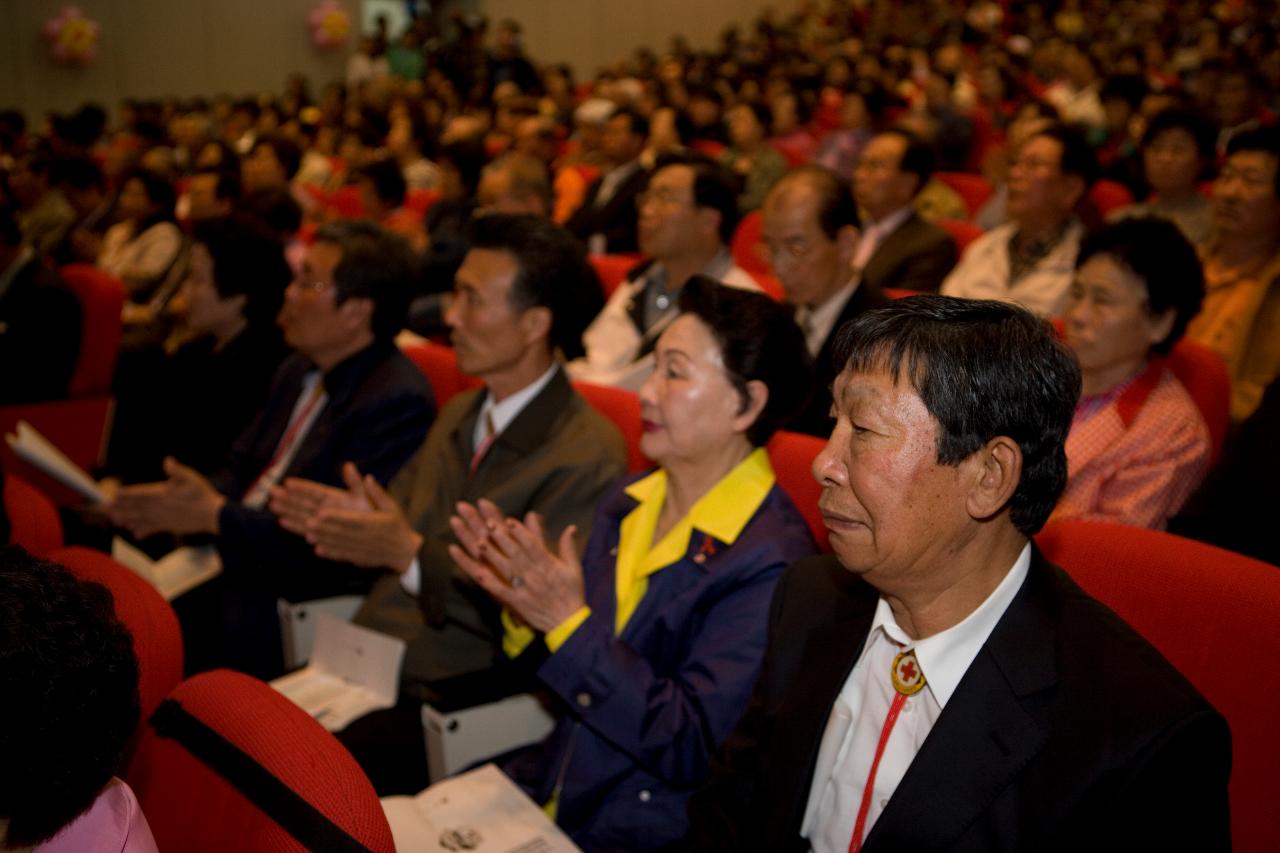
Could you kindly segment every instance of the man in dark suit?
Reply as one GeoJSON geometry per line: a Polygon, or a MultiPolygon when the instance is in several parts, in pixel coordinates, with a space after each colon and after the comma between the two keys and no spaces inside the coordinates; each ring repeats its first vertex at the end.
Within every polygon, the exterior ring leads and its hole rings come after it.
{"type": "Polygon", "coordinates": [[[906,130],[893,129],[874,136],[862,150],[853,177],[855,199],[864,214],[863,237],[853,262],[864,280],[879,287],[935,293],[957,259],[956,243],[945,231],[920,217],[912,207],[913,200],[929,181],[933,170],[934,156],[928,145],[906,130]]]}
{"type": "Polygon", "coordinates": [[[301,272],[287,288],[279,320],[287,343],[297,351],[277,369],[264,409],[236,440],[222,469],[208,479],[172,458],[165,459],[166,481],[120,488],[107,509],[113,521],[141,537],[162,531],[180,535],[212,535],[222,557],[223,575],[212,588],[195,590],[201,600],[180,608],[180,615],[193,614],[183,625],[201,659],[190,667],[227,665],[269,677],[279,673],[281,658],[276,599],[301,600],[367,590],[375,578],[357,567],[317,555],[303,537],[281,528],[267,504],[272,487],[289,477],[303,477],[336,486],[342,483],[343,464],[350,462],[379,481],[388,482],[420,444],[433,419],[436,407],[422,373],[395,346],[394,337],[404,324],[414,261],[405,241],[368,222],[340,222],[322,226],[308,250],[301,272]]]}
{"type": "Polygon", "coordinates": [[[750,708],[719,754],[712,783],[691,802],[690,851],[910,851],[1228,849],[1229,735],[1225,721],[1152,646],[1041,556],[1030,539],[1049,515],[1066,479],[1064,444],[1081,384],[1077,366],[1032,314],[1008,304],[930,296],[900,301],[863,315],[841,331],[836,353],[844,368],[835,386],[836,427],[813,469],[823,488],[820,505],[836,556],[802,561],[783,575],[772,606],[769,645],[750,708]]]}
{"type": "Polygon", "coordinates": [[[629,109],[623,108],[614,112],[607,122],[601,140],[601,151],[607,161],[607,169],[587,189],[583,203],[565,224],[567,229],[585,243],[592,254],[634,253],[638,251],[637,232],[638,210],[636,198],[645,188],[648,176],[639,159],[648,138],[648,122],[644,117],[629,109]]]}
{"type": "Polygon", "coordinates": [[[796,306],[796,319],[805,334],[807,347],[814,362],[814,380],[808,402],[786,428],[825,438],[831,433],[831,385],[838,372],[832,354],[837,329],[869,308],[883,304],[887,300],[877,286],[856,275],[850,265],[860,239],[859,220],[848,183],[823,167],[811,165],[794,168],[772,188],[763,205],[763,238],[773,270],[786,293],[788,302],[796,306]]]}
{"type": "Polygon", "coordinates": [[[0,377],[0,404],[15,404],[64,398],[79,355],[82,317],[79,301],[54,271],[43,263],[33,248],[25,243],[13,207],[0,207],[0,377]]]}

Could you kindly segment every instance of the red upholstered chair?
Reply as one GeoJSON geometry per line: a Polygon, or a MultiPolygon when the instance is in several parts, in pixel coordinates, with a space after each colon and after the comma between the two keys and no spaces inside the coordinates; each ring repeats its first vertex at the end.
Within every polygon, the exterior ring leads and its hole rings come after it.
{"type": "Polygon", "coordinates": [[[740,220],[734,232],[730,246],[730,251],[736,264],[745,271],[754,276],[762,273],[771,276],[772,270],[764,252],[762,240],[762,213],[758,210],[750,212],[740,220]]]}
{"type": "Polygon", "coordinates": [[[21,478],[7,473],[4,478],[3,507],[11,526],[11,541],[37,556],[44,557],[63,545],[63,530],[56,506],[47,496],[21,478]]]}
{"type": "Polygon", "coordinates": [[[358,219],[363,217],[365,213],[358,186],[353,184],[341,187],[330,194],[328,200],[327,207],[332,214],[340,218],[351,219],[358,219]]]}
{"type": "Polygon", "coordinates": [[[638,255],[626,254],[614,254],[612,255],[591,255],[588,259],[599,281],[606,300],[611,297],[613,293],[626,279],[629,272],[642,261],[642,257],[638,255]]]}
{"type": "Polygon", "coordinates": [[[439,190],[423,189],[411,189],[406,192],[404,204],[405,208],[416,213],[421,218],[425,216],[435,202],[440,198],[441,194],[439,190]]]}
{"type": "Polygon", "coordinates": [[[84,264],[69,264],[59,270],[60,275],[79,300],[83,316],[80,354],[69,386],[69,396],[75,398],[109,393],[118,352],[122,326],[121,313],[125,298],[125,287],[119,279],[93,266],[84,264]]]}
{"type": "Polygon", "coordinates": [[[1106,179],[1102,179],[1095,182],[1088,192],[1088,197],[1102,218],[1107,217],[1113,210],[1133,204],[1134,200],[1132,193],[1122,184],[1106,179]]]}
{"type": "Polygon", "coordinates": [[[1095,522],[1063,521],[1048,526],[1036,539],[1047,557],[1067,570],[1083,588],[1114,610],[1166,656],[1229,721],[1233,750],[1230,790],[1233,843],[1236,851],[1280,851],[1280,811],[1274,807],[1276,782],[1280,777],[1280,687],[1276,661],[1280,654],[1280,633],[1275,630],[1276,613],[1280,612],[1280,569],[1244,556],[1162,532],[1095,522]]]}
{"type": "Polygon", "coordinates": [[[367,848],[378,853],[394,853],[392,834],[373,787],[346,749],[310,716],[265,683],[239,673],[216,669],[185,681],[169,695],[185,714],[166,703],[144,730],[129,779],[161,850],[189,853],[245,853],[367,848]],[[198,745],[190,752],[182,735],[192,729],[210,731],[229,742],[231,754],[248,756],[247,769],[229,771],[244,792],[214,768],[227,766],[217,753],[198,745]],[[349,836],[340,847],[333,834],[349,836]],[[318,826],[320,834],[308,834],[318,826]]]}
{"type": "Polygon", "coordinates": [[[628,472],[633,473],[642,471],[653,467],[653,463],[642,454],[639,445],[642,429],[639,398],[635,393],[627,390],[583,382],[573,382],[574,387],[586,400],[589,404],[615,424],[626,442],[628,458],[628,472]]]}
{"type": "Polygon", "coordinates": [[[482,381],[466,375],[458,371],[456,354],[452,348],[431,342],[425,342],[420,344],[412,344],[402,347],[403,353],[414,362],[426,377],[432,388],[438,406],[443,407],[453,396],[462,391],[482,385],[482,381]]]}
{"type": "Polygon", "coordinates": [[[807,522],[820,550],[825,553],[831,552],[827,531],[822,521],[817,503],[822,489],[811,473],[813,461],[825,445],[825,441],[816,437],[787,431],[778,431],[768,443],[767,448],[779,485],[786,491],[807,522]]]}
{"type": "Polygon", "coordinates": [[[954,190],[964,201],[972,218],[982,206],[994,193],[994,189],[989,181],[981,175],[958,172],[934,172],[934,178],[954,190]]]}
{"type": "Polygon", "coordinates": [[[1212,442],[1211,464],[1216,462],[1220,456],[1230,424],[1231,378],[1225,363],[1218,353],[1199,343],[1184,337],[1174,347],[1168,358],[1168,365],[1199,409],[1208,427],[1212,442]]]}
{"type": "Polygon", "coordinates": [[[963,255],[970,244],[985,233],[979,226],[967,221],[951,219],[939,219],[936,224],[951,235],[956,244],[958,256],[963,255]]]}
{"type": "Polygon", "coordinates": [[[171,606],[150,583],[106,554],[81,547],[74,546],[52,551],[47,558],[65,566],[78,578],[104,584],[114,596],[116,614],[133,635],[135,652],[139,661],[139,688],[143,721],[148,717],[181,680],[183,672],[183,647],[180,626],[171,606]]]}

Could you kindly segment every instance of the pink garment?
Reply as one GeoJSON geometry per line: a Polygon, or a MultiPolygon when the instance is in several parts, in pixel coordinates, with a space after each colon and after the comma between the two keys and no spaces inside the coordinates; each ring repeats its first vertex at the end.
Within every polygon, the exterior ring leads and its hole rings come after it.
{"type": "Polygon", "coordinates": [[[157,853],[156,842],[134,794],[127,784],[114,777],[101,792],[87,810],[48,841],[36,847],[36,853],[157,853]]]}
{"type": "Polygon", "coordinates": [[[1119,395],[1091,414],[1088,400],[1082,400],[1066,444],[1069,473],[1067,486],[1052,517],[1106,521],[1161,530],[1207,473],[1211,444],[1208,429],[1199,411],[1179,381],[1159,360],[1153,360],[1146,371],[1130,382],[1119,395]]]}

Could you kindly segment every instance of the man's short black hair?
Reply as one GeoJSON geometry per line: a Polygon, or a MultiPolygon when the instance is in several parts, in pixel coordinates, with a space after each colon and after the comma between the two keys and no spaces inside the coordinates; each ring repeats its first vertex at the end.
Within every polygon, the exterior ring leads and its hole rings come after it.
{"type": "Polygon", "coordinates": [[[1227,157],[1244,152],[1262,152],[1268,154],[1277,159],[1277,166],[1274,187],[1274,195],[1280,199],[1280,128],[1270,127],[1258,127],[1241,131],[1233,135],[1227,144],[1226,153],[1227,157]]]}
{"type": "Polygon", "coordinates": [[[719,344],[726,372],[739,394],[744,411],[750,404],[747,382],[759,380],[768,388],[768,398],[760,414],[745,434],[753,446],[764,446],[778,429],[803,405],[808,395],[812,366],[803,335],[789,308],[760,293],[731,287],[702,275],[695,275],[684,285],[679,300],[680,312],[695,315],[709,328],[719,344]]]}
{"type": "Polygon", "coordinates": [[[51,182],[58,186],[67,186],[77,190],[86,190],[92,188],[104,189],[106,184],[105,177],[102,170],[95,161],[88,157],[72,157],[58,160],[54,163],[51,175],[51,182]]]}
{"type": "Polygon", "coordinates": [[[640,137],[643,141],[649,137],[649,120],[635,110],[628,107],[620,107],[610,115],[608,121],[612,121],[620,117],[628,119],[628,126],[631,134],[640,137]]]}
{"type": "Polygon", "coordinates": [[[0,694],[0,753],[4,758],[4,772],[0,774],[0,817],[8,818],[8,831],[0,840],[0,846],[31,846],[47,840],[87,808],[113,775],[121,772],[126,745],[139,719],[138,666],[131,635],[115,614],[111,593],[100,584],[80,581],[61,565],[36,558],[17,545],[0,546],[0,694]]]}
{"type": "Polygon", "coordinates": [[[522,311],[535,307],[546,307],[551,313],[551,326],[548,343],[549,349],[559,348],[568,359],[585,355],[581,340],[582,333],[603,307],[603,296],[593,272],[587,261],[584,247],[571,233],[544,217],[531,214],[486,213],[475,217],[470,226],[469,243],[471,248],[506,252],[514,256],[519,269],[510,293],[512,309],[522,311]]]}
{"type": "Polygon", "coordinates": [[[193,240],[207,249],[213,264],[213,281],[216,292],[224,299],[240,295],[246,296],[243,314],[251,326],[262,327],[273,324],[282,304],[285,290],[293,276],[284,255],[283,244],[259,221],[245,213],[198,222],[193,226],[193,240]]]}
{"type": "Polygon", "coordinates": [[[690,167],[694,171],[693,196],[695,206],[716,210],[720,215],[719,234],[722,242],[726,245],[730,243],[739,220],[738,195],[738,182],[727,168],[704,154],[692,151],[666,152],[658,157],[651,175],[666,167],[678,165],[690,167]]]}
{"type": "Polygon", "coordinates": [[[1062,150],[1060,164],[1060,172],[1065,176],[1073,176],[1081,178],[1087,191],[1097,177],[1098,165],[1093,149],[1082,130],[1077,127],[1060,122],[1056,122],[1033,134],[1031,138],[1047,137],[1058,142],[1062,150]]]}
{"type": "Polygon", "coordinates": [[[1076,261],[1077,270],[1096,255],[1109,255],[1141,280],[1147,296],[1147,313],[1153,317],[1174,308],[1175,319],[1169,335],[1151,347],[1156,353],[1167,354],[1183,335],[1189,322],[1200,310],[1205,290],[1202,268],[1196,251],[1178,228],[1167,220],[1155,217],[1135,217],[1121,220],[1087,234],[1081,242],[1076,261]]]}
{"type": "Polygon", "coordinates": [[[835,240],[841,228],[848,226],[861,229],[860,219],[849,181],[827,168],[816,164],[807,164],[793,168],[774,186],[789,186],[802,183],[812,188],[818,197],[818,224],[829,240],[835,240]]]}
{"type": "Polygon", "coordinates": [[[918,195],[928,183],[935,169],[936,159],[933,147],[912,131],[901,127],[895,127],[883,132],[888,135],[894,135],[904,140],[905,146],[898,171],[915,174],[917,182],[913,195],[918,195]]]}
{"type": "Polygon", "coordinates": [[[937,463],[955,466],[998,436],[1006,436],[1018,443],[1023,455],[1021,478],[1010,502],[1010,520],[1024,535],[1031,536],[1044,526],[1068,480],[1065,443],[1081,388],[1081,375],[1074,356],[1055,339],[1048,325],[1021,307],[1004,302],[929,295],[920,295],[894,301],[857,317],[839,329],[834,351],[835,363],[858,374],[884,370],[898,381],[907,380],[939,425],[937,463]]]}
{"type": "Polygon", "coordinates": [[[341,257],[334,271],[335,304],[340,304],[351,298],[366,298],[373,303],[373,311],[370,326],[376,340],[390,342],[405,325],[416,270],[416,258],[408,243],[401,237],[372,222],[361,220],[339,220],[323,224],[315,233],[315,241],[331,243],[341,249],[341,257]]]}
{"type": "Polygon", "coordinates": [[[371,161],[360,168],[357,172],[358,177],[369,180],[377,197],[385,205],[394,209],[403,205],[407,191],[407,186],[399,165],[393,157],[383,157],[371,161]]]}

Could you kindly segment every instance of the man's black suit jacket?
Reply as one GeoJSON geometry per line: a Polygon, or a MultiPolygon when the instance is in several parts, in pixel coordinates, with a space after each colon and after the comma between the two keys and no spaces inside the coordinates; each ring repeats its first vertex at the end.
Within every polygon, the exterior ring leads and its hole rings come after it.
{"type": "MultiPolygon", "coordinates": [[[[1165,659],[1112,612],[1082,591],[1062,570],[1047,563],[1035,548],[1028,577],[962,680],[862,847],[868,853],[887,851],[1226,850],[1230,847],[1227,794],[1231,741],[1225,721],[1165,659]]],[[[843,569],[834,557],[817,557],[793,565],[780,583],[772,604],[769,647],[751,706],[716,758],[711,784],[692,800],[688,850],[803,851],[809,846],[799,835],[818,751],[831,707],[861,651],[879,598],[875,590],[843,569]]]]}
{"type": "Polygon", "coordinates": [[[650,174],[642,167],[637,167],[616,189],[613,195],[600,207],[596,208],[596,201],[602,185],[603,177],[595,179],[588,188],[582,204],[566,223],[565,228],[586,243],[593,234],[599,233],[605,236],[607,254],[638,253],[637,231],[638,213],[636,198],[647,186],[650,174]]]}
{"type": "MultiPolygon", "coordinates": [[[[265,409],[238,438],[223,469],[211,477],[212,484],[228,499],[220,515],[218,543],[225,571],[237,585],[250,585],[258,592],[295,601],[367,590],[378,574],[346,564],[320,559],[303,538],[283,530],[270,509],[252,509],[239,501],[268,466],[285,431],[307,373],[315,368],[297,353],[286,359],[276,372],[265,409]]],[[[322,379],[328,399],[286,470],[284,477],[298,477],[342,488],[341,468],[348,460],[383,484],[389,481],[422,443],[435,415],[434,397],[423,375],[391,342],[377,342],[332,368],[322,379]]]]}
{"type": "Polygon", "coordinates": [[[880,243],[862,271],[862,280],[882,290],[887,288],[926,292],[937,292],[942,282],[957,262],[958,255],[955,241],[946,231],[927,221],[912,211],[899,227],[892,232],[880,243]]]}
{"type": "Polygon", "coordinates": [[[863,281],[850,296],[814,360],[814,378],[806,406],[787,424],[787,429],[812,435],[825,439],[830,436],[834,423],[830,415],[832,400],[832,385],[842,366],[836,366],[833,356],[834,345],[839,329],[848,322],[869,309],[883,305],[889,301],[879,288],[863,281]]]}

